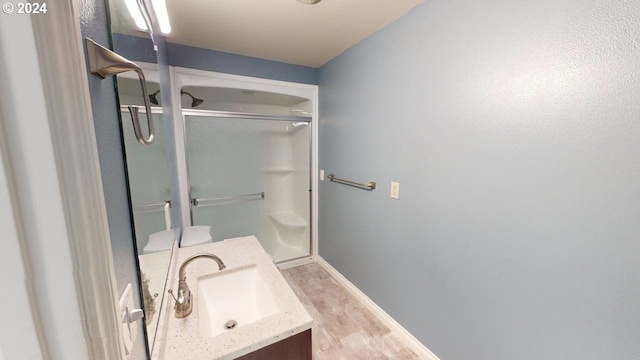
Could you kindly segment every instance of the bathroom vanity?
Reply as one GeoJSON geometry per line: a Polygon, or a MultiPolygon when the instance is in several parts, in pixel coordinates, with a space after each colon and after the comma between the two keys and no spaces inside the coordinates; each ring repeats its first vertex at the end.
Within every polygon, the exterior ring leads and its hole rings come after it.
{"type": "Polygon", "coordinates": [[[246,355],[237,358],[237,360],[312,360],[311,333],[310,329],[303,332],[280,341],[274,344],[270,345],[246,355]]]}
{"type": "Polygon", "coordinates": [[[300,360],[311,359],[311,333],[312,319],[284,279],[275,265],[254,236],[249,236],[180,249],[174,255],[167,287],[177,295],[178,283],[178,269],[186,259],[194,255],[204,253],[214,254],[222,260],[227,268],[220,270],[216,262],[206,258],[195,259],[185,268],[186,280],[191,292],[192,314],[180,319],[175,317],[174,300],[170,295],[163,305],[157,337],[153,348],[152,359],[200,359],[204,360],[223,359],[261,360],[274,359],[283,360],[290,359],[300,360]]]}

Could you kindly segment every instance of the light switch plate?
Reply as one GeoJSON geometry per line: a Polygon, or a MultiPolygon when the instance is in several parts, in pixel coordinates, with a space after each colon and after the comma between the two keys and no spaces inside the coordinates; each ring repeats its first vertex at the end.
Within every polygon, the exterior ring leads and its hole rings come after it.
{"type": "Polygon", "coordinates": [[[324,175],[325,177],[324,172],[324,171],[322,168],[320,171],[320,180],[323,181],[324,181],[324,175]]]}
{"type": "Polygon", "coordinates": [[[391,186],[390,197],[394,199],[399,199],[399,182],[391,182],[391,186]]]}

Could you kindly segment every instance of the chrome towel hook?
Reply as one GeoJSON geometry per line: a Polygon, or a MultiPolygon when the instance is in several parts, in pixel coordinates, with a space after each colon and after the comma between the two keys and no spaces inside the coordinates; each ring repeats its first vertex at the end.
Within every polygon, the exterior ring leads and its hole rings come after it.
{"type": "Polygon", "coordinates": [[[86,44],[90,70],[95,75],[103,79],[113,75],[128,71],[135,71],[139,78],[142,90],[145,109],[147,116],[147,122],[149,134],[145,140],[140,127],[138,114],[139,108],[132,105],[128,107],[131,115],[136,138],[141,144],[146,145],[153,143],[155,135],[150,104],[146,84],[146,80],[143,71],[139,66],[114,52],[94,42],[94,41],[86,37],[86,44]]]}

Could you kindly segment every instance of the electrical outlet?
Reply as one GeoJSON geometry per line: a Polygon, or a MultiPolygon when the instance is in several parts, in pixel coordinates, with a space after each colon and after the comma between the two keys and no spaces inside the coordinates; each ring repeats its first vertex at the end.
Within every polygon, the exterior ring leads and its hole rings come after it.
{"type": "Polygon", "coordinates": [[[390,197],[395,199],[399,199],[399,183],[397,182],[391,182],[391,186],[390,197]]]}
{"type": "Polygon", "coordinates": [[[324,171],[322,168],[320,171],[320,180],[323,181],[324,181],[325,173],[324,175],[324,171]]]}

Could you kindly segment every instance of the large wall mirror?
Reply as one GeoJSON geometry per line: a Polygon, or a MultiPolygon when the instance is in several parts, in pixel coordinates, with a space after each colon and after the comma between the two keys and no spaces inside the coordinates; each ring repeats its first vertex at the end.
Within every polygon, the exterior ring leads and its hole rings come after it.
{"type": "MultiPolygon", "coordinates": [[[[164,289],[174,241],[179,235],[179,230],[172,220],[171,195],[167,164],[167,143],[163,124],[162,109],[156,106],[152,107],[152,116],[155,132],[154,143],[147,146],[140,144],[135,136],[128,109],[128,105],[138,105],[140,101],[138,80],[119,75],[118,80],[118,94],[121,107],[120,116],[122,123],[122,135],[126,159],[136,249],[138,256],[145,314],[145,322],[149,344],[153,344],[159,318],[158,314],[163,300],[164,289]]],[[[151,94],[159,90],[159,84],[148,80],[148,87],[151,94]]],[[[151,71],[147,72],[151,75],[155,74],[151,71]]]]}
{"type": "MultiPolygon", "coordinates": [[[[164,49],[156,44],[162,39],[154,39],[152,32],[139,30],[127,7],[127,0],[107,0],[110,16],[110,32],[114,51],[141,66],[145,75],[147,88],[151,105],[151,114],[146,114],[139,79],[133,71],[117,75],[117,88],[120,107],[121,135],[124,146],[124,160],[126,165],[133,233],[133,247],[138,257],[140,290],[145,314],[144,325],[147,336],[149,354],[156,335],[160,309],[165,298],[164,291],[174,242],[180,235],[180,221],[174,216],[175,206],[171,200],[171,187],[166,130],[163,118],[164,114],[160,99],[160,89],[169,88],[168,80],[165,84],[160,73],[163,56],[157,54],[164,49]],[[129,109],[131,105],[138,107],[141,127],[146,135],[147,116],[151,116],[154,125],[155,135],[154,142],[149,145],[142,145],[136,138],[129,109]]],[[[151,28],[155,27],[151,15],[151,28]]]]}

